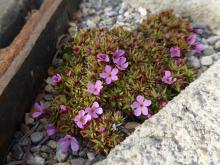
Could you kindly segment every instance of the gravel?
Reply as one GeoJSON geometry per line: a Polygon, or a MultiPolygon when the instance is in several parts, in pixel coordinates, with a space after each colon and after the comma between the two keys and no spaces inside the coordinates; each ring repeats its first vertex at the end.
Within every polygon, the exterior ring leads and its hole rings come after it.
{"type": "Polygon", "coordinates": [[[34,132],[31,136],[31,141],[35,144],[37,144],[43,139],[44,135],[43,137],[43,132],[34,132]]]}
{"type": "Polygon", "coordinates": [[[213,60],[211,56],[204,56],[203,58],[202,56],[200,60],[202,65],[205,66],[210,66],[213,62],[213,60]]]}

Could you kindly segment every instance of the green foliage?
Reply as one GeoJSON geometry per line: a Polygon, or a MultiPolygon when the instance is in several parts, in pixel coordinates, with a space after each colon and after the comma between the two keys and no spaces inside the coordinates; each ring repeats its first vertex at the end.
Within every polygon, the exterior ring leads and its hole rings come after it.
{"type": "MultiPolygon", "coordinates": [[[[158,112],[161,107],[161,100],[168,101],[178,94],[183,89],[195,78],[195,73],[193,69],[186,65],[186,60],[184,57],[177,60],[171,59],[168,48],[172,46],[179,46],[183,53],[190,51],[190,47],[186,41],[186,37],[191,34],[190,29],[190,25],[188,21],[184,19],[175,17],[171,11],[165,11],[151,16],[141,24],[140,29],[143,33],[134,34],[121,28],[117,28],[112,30],[102,29],[95,29],[77,32],[69,43],[65,48],[64,54],[59,67],[56,68],[55,73],[59,73],[62,77],[62,81],[59,85],[55,86],[55,98],[52,102],[49,108],[51,116],[50,117],[51,122],[55,124],[60,132],[76,134],[80,133],[83,137],[91,142],[91,147],[96,150],[101,152],[108,153],[112,148],[123,140],[124,134],[118,130],[114,130],[112,127],[113,124],[122,124],[127,120],[134,120],[142,122],[146,117],[135,118],[133,112],[130,106],[134,102],[137,95],[141,95],[152,101],[149,111],[152,115],[158,112]],[[105,53],[109,55],[111,60],[114,52],[118,48],[125,50],[125,56],[129,64],[128,68],[124,71],[120,71],[118,80],[109,85],[104,84],[104,87],[101,92],[100,96],[95,96],[87,92],[87,83],[91,82],[94,83],[98,80],[101,80],[99,73],[103,72],[106,63],[98,62],[96,55],[99,53],[105,53]],[[83,130],[79,130],[73,120],[79,111],[91,106],[96,100],[104,110],[104,114],[98,119],[90,121],[83,130]],[[170,85],[164,84],[161,80],[164,70],[170,70],[172,74],[177,80],[174,84],[170,85]],[[68,113],[59,113],[59,105],[64,104],[68,107],[68,113]],[[100,126],[106,129],[104,133],[99,133],[100,126]],[[163,37],[168,33],[172,38],[168,40],[163,37]],[[72,73],[70,76],[66,75],[70,72],[72,73]]],[[[108,65],[114,66],[112,61],[108,65]]]]}

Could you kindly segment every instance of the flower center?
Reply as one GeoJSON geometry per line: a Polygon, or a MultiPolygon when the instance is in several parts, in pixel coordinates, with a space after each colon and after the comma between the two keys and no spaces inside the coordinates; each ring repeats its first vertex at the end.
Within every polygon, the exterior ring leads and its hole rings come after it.
{"type": "Polygon", "coordinates": [[[112,74],[110,72],[109,75],[110,79],[112,76],[112,74]]]}
{"type": "Polygon", "coordinates": [[[140,107],[143,108],[145,106],[142,104],[140,104],[140,107]]]}
{"type": "Polygon", "coordinates": [[[79,121],[83,123],[84,122],[84,118],[82,116],[79,121]]]}

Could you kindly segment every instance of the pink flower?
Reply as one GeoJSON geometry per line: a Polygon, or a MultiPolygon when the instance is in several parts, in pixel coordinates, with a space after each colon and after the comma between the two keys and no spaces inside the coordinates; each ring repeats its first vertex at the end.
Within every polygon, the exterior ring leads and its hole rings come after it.
{"type": "Polygon", "coordinates": [[[85,111],[87,114],[91,116],[91,119],[96,118],[98,118],[98,115],[101,115],[103,113],[103,109],[99,106],[98,102],[94,102],[91,108],[89,107],[86,108],[85,111]]]}
{"type": "Polygon", "coordinates": [[[98,62],[104,61],[102,62],[109,62],[110,60],[109,61],[109,56],[107,54],[99,53],[97,54],[98,62]]]}
{"type": "Polygon", "coordinates": [[[146,115],[148,115],[148,108],[151,104],[151,100],[144,99],[144,97],[139,95],[136,97],[136,101],[132,103],[131,107],[134,111],[134,115],[136,116],[140,116],[141,114],[146,115]]]}
{"type": "Polygon", "coordinates": [[[63,138],[59,139],[58,144],[61,148],[61,151],[65,153],[68,151],[69,147],[70,146],[71,146],[71,150],[74,152],[79,150],[79,145],[77,140],[75,139],[77,138],[75,138],[70,135],[67,135],[63,138]]]}
{"type": "Polygon", "coordinates": [[[116,65],[119,70],[125,70],[128,66],[128,62],[126,62],[126,58],[125,57],[121,57],[116,61],[116,65]]]}
{"type": "Polygon", "coordinates": [[[60,112],[67,112],[68,110],[66,106],[62,104],[60,106],[60,112]]]}
{"type": "Polygon", "coordinates": [[[43,102],[39,102],[41,103],[35,103],[33,107],[34,111],[35,110],[32,114],[33,119],[34,118],[37,118],[41,116],[44,112],[44,107],[43,102]]]}
{"type": "Polygon", "coordinates": [[[172,57],[180,57],[181,56],[181,52],[179,47],[171,47],[169,51],[170,51],[171,58],[172,57]]]}
{"type": "Polygon", "coordinates": [[[104,127],[100,127],[102,128],[99,128],[99,132],[101,133],[105,132],[106,129],[104,127]]]}
{"type": "Polygon", "coordinates": [[[102,88],[103,88],[102,83],[99,79],[98,82],[97,80],[95,84],[91,83],[88,83],[87,86],[87,90],[88,92],[97,96],[99,95],[102,88]]]}
{"type": "Polygon", "coordinates": [[[199,43],[195,45],[195,51],[196,53],[200,53],[205,49],[205,45],[200,43],[199,43]]]}
{"type": "Polygon", "coordinates": [[[171,84],[173,84],[176,80],[176,78],[174,78],[171,76],[171,72],[169,70],[165,70],[164,73],[164,77],[163,75],[162,82],[163,82],[170,85],[171,84]]]}
{"type": "Polygon", "coordinates": [[[53,124],[48,124],[47,127],[47,132],[48,136],[51,136],[55,134],[56,132],[56,130],[53,124]]]}
{"type": "Polygon", "coordinates": [[[125,51],[121,49],[116,49],[116,50],[113,55],[113,61],[115,64],[117,60],[125,54],[125,51]]]}
{"type": "Polygon", "coordinates": [[[190,46],[191,45],[195,44],[197,36],[194,34],[193,34],[187,37],[187,42],[190,46]]]}
{"type": "Polygon", "coordinates": [[[117,77],[118,71],[118,69],[117,68],[113,68],[112,70],[112,67],[108,65],[106,65],[105,68],[105,72],[101,73],[100,76],[100,77],[105,79],[107,84],[111,84],[112,81],[114,81],[118,80],[118,75],[117,77]]]}
{"type": "Polygon", "coordinates": [[[60,74],[57,74],[52,77],[52,81],[57,84],[61,82],[62,79],[60,74]]]}
{"type": "Polygon", "coordinates": [[[166,40],[169,40],[171,38],[170,34],[165,34],[165,36],[164,36],[166,40]]]}
{"type": "Polygon", "coordinates": [[[78,114],[74,119],[74,120],[76,124],[79,128],[83,128],[86,123],[91,120],[91,116],[86,114],[87,113],[83,110],[80,110],[78,114]]]}

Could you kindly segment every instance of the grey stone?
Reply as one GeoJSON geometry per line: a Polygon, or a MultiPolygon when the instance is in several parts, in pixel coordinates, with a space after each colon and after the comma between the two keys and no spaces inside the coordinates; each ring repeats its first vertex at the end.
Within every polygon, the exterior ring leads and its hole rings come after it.
{"type": "Polygon", "coordinates": [[[49,93],[50,93],[54,92],[54,90],[52,86],[52,85],[49,84],[45,86],[44,90],[49,93]]]}
{"type": "Polygon", "coordinates": [[[45,159],[40,156],[36,155],[35,156],[29,155],[29,157],[27,161],[27,164],[30,165],[44,165],[45,163],[45,159]]]}
{"type": "Polygon", "coordinates": [[[48,153],[42,152],[40,154],[43,158],[47,159],[48,157],[48,153]]]}
{"type": "Polygon", "coordinates": [[[214,61],[216,61],[220,58],[218,54],[216,53],[212,55],[211,56],[214,61]]]}
{"type": "Polygon", "coordinates": [[[140,124],[136,122],[130,122],[126,123],[124,127],[130,131],[128,132],[133,132],[137,126],[141,125],[140,124]]]}
{"type": "Polygon", "coordinates": [[[200,64],[201,66],[200,61],[197,57],[194,56],[192,56],[188,58],[189,62],[190,65],[197,69],[200,68],[200,64]]]}
{"type": "Polygon", "coordinates": [[[12,151],[13,157],[17,160],[21,160],[24,154],[24,153],[20,145],[16,144],[12,147],[12,151]]]}
{"type": "Polygon", "coordinates": [[[220,41],[220,36],[212,36],[208,38],[207,41],[210,45],[214,45],[219,39],[220,41]]]}
{"type": "MultiPolygon", "coordinates": [[[[53,165],[70,165],[70,163],[69,162],[65,162],[63,163],[57,163],[53,165]]],[[[74,164],[77,165],[79,164],[74,164]]]]}
{"type": "Polygon", "coordinates": [[[56,149],[57,145],[57,142],[53,140],[50,140],[47,145],[51,148],[54,149],[56,149]]]}
{"type": "Polygon", "coordinates": [[[207,56],[211,55],[215,53],[215,51],[212,46],[209,46],[205,48],[204,52],[203,52],[205,56],[207,56]]]}
{"type": "Polygon", "coordinates": [[[208,26],[204,24],[199,22],[193,22],[192,25],[193,28],[198,29],[206,29],[207,27],[208,26]]]}
{"type": "Polygon", "coordinates": [[[48,147],[49,146],[44,145],[42,146],[41,147],[40,151],[48,153],[52,150],[48,147]]]}
{"type": "Polygon", "coordinates": [[[91,20],[87,20],[87,26],[90,28],[95,28],[96,26],[96,24],[91,20]]]}
{"type": "Polygon", "coordinates": [[[204,66],[208,66],[212,64],[213,62],[213,60],[211,56],[204,56],[203,58],[202,56],[200,60],[202,65],[204,66]]]}
{"type": "Polygon", "coordinates": [[[30,148],[32,149],[30,149],[32,153],[36,153],[40,152],[40,150],[41,146],[39,145],[35,146],[30,148]]]}
{"type": "Polygon", "coordinates": [[[85,159],[81,158],[75,158],[77,159],[72,159],[71,161],[71,165],[84,165],[85,161],[85,159]]]}
{"type": "Polygon", "coordinates": [[[220,51],[220,41],[217,41],[215,44],[214,48],[216,49],[214,50],[220,51]]]}
{"type": "Polygon", "coordinates": [[[106,12],[105,15],[111,17],[117,16],[119,14],[115,11],[109,11],[111,12],[106,12]]]}
{"type": "Polygon", "coordinates": [[[34,124],[34,120],[30,115],[30,113],[25,113],[25,123],[26,125],[30,125],[34,124]]]}
{"type": "Polygon", "coordinates": [[[91,162],[95,157],[95,153],[91,152],[88,152],[87,155],[88,158],[91,162]]]}
{"type": "Polygon", "coordinates": [[[43,137],[43,132],[35,132],[32,134],[31,134],[30,138],[31,136],[31,141],[35,144],[39,143],[43,138],[44,136],[43,137]]]}
{"type": "Polygon", "coordinates": [[[64,153],[61,151],[61,147],[58,145],[57,145],[55,159],[59,161],[57,162],[63,162],[67,160],[68,154],[69,153],[64,153]]]}
{"type": "Polygon", "coordinates": [[[146,16],[147,14],[147,10],[145,8],[141,7],[140,8],[139,6],[138,11],[142,16],[146,16]]]}

